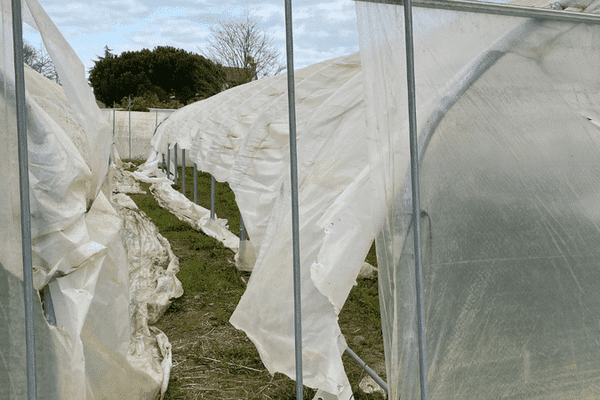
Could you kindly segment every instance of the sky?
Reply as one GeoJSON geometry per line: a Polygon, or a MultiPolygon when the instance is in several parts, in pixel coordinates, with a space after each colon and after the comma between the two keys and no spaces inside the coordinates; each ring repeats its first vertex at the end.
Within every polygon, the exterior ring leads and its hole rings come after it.
{"type": "MultiPolygon", "coordinates": [[[[104,47],[108,46],[115,55],[127,51],[136,51],[145,48],[152,49],[157,46],[170,46],[201,54],[205,49],[211,26],[234,19],[244,18],[248,14],[259,19],[261,25],[272,38],[275,45],[280,49],[283,63],[285,63],[285,31],[284,0],[68,0],[38,0],[82,61],[87,73],[99,56],[104,54],[104,47]]],[[[296,0],[292,2],[294,26],[294,64],[297,69],[328,59],[359,51],[354,0],[296,0]]],[[[24,39],[37,48],[41,45],[41,37],[31,28],[24,24],[24,39]]]]}

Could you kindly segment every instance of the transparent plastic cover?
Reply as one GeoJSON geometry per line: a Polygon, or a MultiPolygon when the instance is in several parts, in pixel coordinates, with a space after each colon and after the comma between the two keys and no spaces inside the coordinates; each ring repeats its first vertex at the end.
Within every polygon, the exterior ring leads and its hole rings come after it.
{"type": "MultiPolygon", "coordinates": [[[[417,111],[420,148],[420,176],[422,244],[429,394],[432,399],[542,399],[595,397],[599,394],[600,278],[600,162],[600,51],[600,25],[565,23],[414,8],[417,111]]],[[[377,239],[381,307],[390,398],[415,399],[419,394],[411,202],[407,152],[406,89],[403,7],[357,2],[363,73],[365,81],[373,185],[386,211],[376,225],[381,232],[377,239]]],[[[598,3],[562,5],[575,10],[597,14],[598,3]]]]}

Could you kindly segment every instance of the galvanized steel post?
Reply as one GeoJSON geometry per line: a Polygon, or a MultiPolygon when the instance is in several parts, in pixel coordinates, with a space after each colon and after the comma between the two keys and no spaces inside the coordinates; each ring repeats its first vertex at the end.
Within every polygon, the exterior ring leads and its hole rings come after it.
{"type": "Polygon", "coordinates": [[[244,222],[242,217],[240,214],[240,240],[245,241],[246,239],[246,234],[244,222]]]}
{"type": "Polygon", "coordinates": [[[133,159],[132,158],[132,152],[131,133],[131,100],[129,95],[129,102],[128,109],[129,109],[128,113],[129,121],[129,160],[133,159]]]}
{"type": "Polygon", "coordinates": [[[216,193],[216,183],[215,179],[212,175],[211,178],[211,203],[210,208],[211,206],[210,217],[211,219],[215,219],[216,215],[215,210],[216,196],[215,191],[216,193]]]}
{"type": "Polygon", "coordinates": [[[186,178],[185,171],[186,162],[185,159],[185,149],[182,149],[182,189],[182,193],[185,197],[185,176],[186,178]]]}
{"type": "Polygon", "coordinates": [[[287,66],[289,121],[290,159],[292,218],[293,283],[294,289],[294,317],[295,339],[296,395],[297,400],[301,400],[303,396],[302,344],[301,309],[301,286],[299,222],[298,185],[296,135],[295,88],[293,50],[293,32],[292,5],[291,0],[285,0],[286,42],[287,66]]]}
{"type": "Polygon", "coordinates": [[[170,143],[168,143],[167,146],[167,178],[170,179],[171,179],[170,164],[170,143]]]}
{"type": "Polygon", "coordinates": [[[194,170],[193,170],[194,177],[193,184],[194,188],[193,190],[194,194],[193,200],[194,198],[194,203],[197,204],[197,165],[195,162],[193,166],[194,170]]]}
{"type": "Polygon", "coordinates": [[[174,148],[174,169],[175,167],[174,174],[174,183],[177,184],[178,178],[178,145],[179,144],[175,143],[174,148]]]}
{"type": "Polygon", "coordinates": [[[20,188],[21,213],[22,259],[24,294],[25,333],[26,351],[27,391],[29,400],[37,399],[35,343],[34,308],[34,296],[31,242],[31,226],[28,169],[28,155],[25,88],[23,57],[22,17],[20,0],[12,0],[13,40],[15,77],[18,148],[20,188]]]}
{"type": "Polygon", "coordinates": [[[425,317],[424,310],[422,275],[421,243],[420,236],[420,208],[419,185],[419,159],[416,110],[416,92],[414,68],[414,49],[413,40],[412,7],[411,0],[404,0],[405,33],[406,55],[406,68],[408,91],[409,130],[411,177],[412,211],[412,219],[414,242],[416,306],[420,386],[421,400],[428,400],[428,374],[425,331],[424,326],[425,317]]]}
{"type": "Polygon", "coordinates": [[[113,102],[113,144],[115,141],[116,123],[116,115],[115,102],[113,102]]]}

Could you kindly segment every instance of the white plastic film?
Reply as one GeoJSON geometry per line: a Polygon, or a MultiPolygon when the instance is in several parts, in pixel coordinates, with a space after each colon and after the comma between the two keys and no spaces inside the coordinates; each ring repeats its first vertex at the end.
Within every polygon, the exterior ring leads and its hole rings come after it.
{"type": "Polygon", "coordinates": [[[102,109],[103,114],[108,123],[110,131],[112,132],[114,144],[118,153],[122,159],[145,159],[152,149],[151,142],[156,129],[170,114],[176,110],[159,110],[148,112],[130,111],[117,111],[113,109],[102,109]]]}
{"type": "MultiPolygon", "coordinates": [[[[132,318],[139,320],[130,308],[128,256],[121,240],[123,221],[105,194],[110,195],[110,185],[106,183],[112,137],[85,80],[83,66],[38,3],[32,0],[24,4],[24,20],[39,30],[61,78],[62,87],[41,76],[29,68],[25,69],[34,286],[36,290],[48,289],[52,297],[57,325],[52,327],[46,320],[39,295],[34,298],[38,398],[65,399],[125,398],[156,399],[164,389],[170,367],[169,345],[164,334],[149,326],[167,306],[169,298],[181,294],[172,268],[169,277],[146,283],[160,290],[144,299],[143,304],[154,310],[143,326],[148,333],[145,347],[130,351],[132,318]],[[145,361],[136,364],[134,357],[145,361]]],[[[0,221],[3,226],[0,244],[0,398],[19,399],[26,397],[25,345],[19,209],[19,190],[15,120],[11,9],[9,0],[1,0],[0,5],[2,16],[0,107],[4,110],[0,119],[3,155],[1,161],[0,221]]],[[[46,310],[50,301],[44,297],[46,310]]],[[[143,302],[136,299],[135,306],[143,302]]]]}
{"type": "MultiPolygon", "coordinates": [[[[359,56],[354,54],[311,66],[296,73],[296,98],[299,168],[303,318],[303,360],[305,384],[349,399],[352,393],[340,358],[346,345],[337,323],[337,316],[359,272],[374,237],[370,222],[370,205],[365,193],[370,193],[368,158],[359,56]]],[[[288,113],[285,75],[281,75],[238,87],[180,110],[159,127],[153,143],[157,152],[166,152],[166,143],[191,143],[191,161],[197,163],[199,169],[215,175],[218,180],[227,180],[233,190],[257,257],[248,287],[231,319],[233,325],[245,331],[255,344],[266,367],[273,373],[279,371],[295,378],[292,280],[288,113]]],[[[145,174],[157,173],[155,155],[143,169],[145,174]]]]}
{"type": "MultiPolygon", "coordinates": [[[[443,399],[469,398],[486,399],[509,398],[530,399],[594,397],[598,395],[597,361],[598,301],[596,294],[600,278],[596,271],[600,238],[595,207],[591,205],[600,183],[598,127],[592,121],[600,105],[598,73],[600,27],[596,25],[572,24],[454,12],[414,9],[418,131],[420,135],[422,256],[423,260],[428,375],[430,398],[443,399]]],[[[406,117],[391,112],[406,96],[402,7],[357,3],[369,131],[375,145],[370,153],[375,189],[387,206],[377,244],[383,331],[391,399],[419,397],[411,218],[407,155],[400,169],[385,157],[407,146],[393,144],[408,137],[406,117]],[[385,71],[401,71],[399,81],[385,75],[385,71]],[[370,93],[373,86],[383,90],[370,93]]],[[[579,4],[579,10],[594,12],[596,5],[579,4]]]]}

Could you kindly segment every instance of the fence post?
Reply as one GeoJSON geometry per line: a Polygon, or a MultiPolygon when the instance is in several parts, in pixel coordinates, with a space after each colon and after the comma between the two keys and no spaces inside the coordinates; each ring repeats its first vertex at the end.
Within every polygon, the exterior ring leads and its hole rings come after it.
{"type": "Polygon", "coordinates": [[[168,143],[167,146],[167,178],[170,179],[171,179],[170,166],[170,153],[171,155],[170,148],[170,143],[168,143]]]}
{"type": "Polygon", "coordinates": [[[116,102],[113,102],[113,145],[115,142],[116,124],[116,111],[115,106],[116,108],[116,102]]]}
{"type": "Polygon", "coordinates": [[[185,183],[186,178],[185,169],[186,165],[185,154],[185,149],[182,149],[182,174],[181,172],[182,178],[182,193],[185,197],[185,187],[186,181],[185,183]]]}
{"type": "Polygon", "coordinates": [[[175,167],[174,176],[174,183],[177,184],[178,176],[178,145],[179,144],[175,143],[174,148],[174,169],[175,167]]]}
{"type": "Polygon", "coordinates": [[[215,190],[216,182],[214,177],[212,175],[211,178],[211,210],[210,217],[211,219],[215,219],[215,190]]]}
{"type": "Polygon", "coordinates": [[[129,160],[133,159],[132,158],[132,152],[131,133],[131,100],[129,95],[129,105],[128,109],[129,109],[128,115],[129,119],[129,160]]]}
{"type": "Polygon", "coordinates": [[[194,194],[193,200],[196,205],[197,203],[197,165],[198,164],[194,163],[193,168],[194,168],[193,172],[194,176],[193,184],[194,188],[193,190],[194,194]]]}
{"type": "Polygon", "coordinates": [[[246,239],[246,234],[244,222],[242,217],[240,214],[240,240],[245,241],[246,239]]]}

